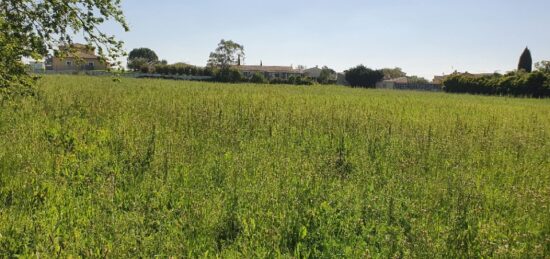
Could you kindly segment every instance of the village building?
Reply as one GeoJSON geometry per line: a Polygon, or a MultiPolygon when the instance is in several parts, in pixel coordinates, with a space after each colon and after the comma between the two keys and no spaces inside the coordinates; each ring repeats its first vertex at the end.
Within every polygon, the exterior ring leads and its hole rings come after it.
{"type": "Polygon", "coordinates": [[[376,88],[387,89],[394,89],[396,83],[404,84],[408,84],[409,81],[407,77],[399,77],[399,78],[384,80],[377,83],[376,84],[376,88]]]}
{"type": "MultiPolygon", "coordinates": [[[[68,53],[63,57],[56,55],[53,56],[47,60],[46,67],[48,70],[59,71],[81,71],[100,70],[104,70],[108,68],[108,64],[101,60],[99,56],[95,54],[95,49],[82,44],[73,44],[72,47],[74,51],[68,53]]],[[[60,49],[64,50],[68,47],[60,47],[60,49]]]]}
{"type": "MultiPolygon", "coordinates": [[[[317,80],[319,79],[323,70],[324,69],[317,67],[319,66],[315,66],[315,67],[307,69],[306,68],[303,72],[303,75],[307,77],[312,79],[317,80]]],[[[338,78],[338,74],[336,73],[331,73],[330,76],[329,80],[332,81],[336,82],[338,78]]]]}

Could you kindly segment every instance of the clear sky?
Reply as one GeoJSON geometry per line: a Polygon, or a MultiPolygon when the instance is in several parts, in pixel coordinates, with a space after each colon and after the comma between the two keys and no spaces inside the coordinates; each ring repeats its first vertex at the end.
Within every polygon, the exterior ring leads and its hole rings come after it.
{"type": "Polygon", "coordinates": [[[473,72],[505,72],[515,68],[521,53],[527,45],[531,49],[534,61],[550,60],[550,0],[542,0],[338,0],[282,0],[272,1],[250,0],[123,0],[123,9],[131,28],[130,32],[124,33],[111,25],[105,27],[106,31],[116,34],[118,38],[124,40],[128,51],[136,47],[149,47],[171,63],[184,62],[203,66],[220,39],[229,39],[245,45],[246,65],[259,64],[261,59],[264,65],[305,65],[309,67],[326,65],[340,71],[359,64],[373,68],[400,67],[410,75],[417,75],[432,79],[434,75],[449,73],[455,70],[473,72]]]}

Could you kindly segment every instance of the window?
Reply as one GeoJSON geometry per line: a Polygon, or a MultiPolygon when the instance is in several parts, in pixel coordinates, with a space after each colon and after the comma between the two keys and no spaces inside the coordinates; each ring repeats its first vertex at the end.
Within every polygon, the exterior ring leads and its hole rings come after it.
{"type": "Polygon", "coordinates": [[[67,60],[66,65],[70,67],[71,65],[72,67],[72,61],[68,61],[67,60]]]}
{"type": "Polygon", "coordinates": [[[94,68],[94,62],[89,62],[88,64],[88,68],[93,70],[94,68]]]}

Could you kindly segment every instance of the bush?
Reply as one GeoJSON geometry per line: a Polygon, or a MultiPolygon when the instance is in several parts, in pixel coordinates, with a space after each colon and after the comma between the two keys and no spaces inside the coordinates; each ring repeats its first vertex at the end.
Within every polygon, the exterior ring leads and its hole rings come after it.
{"type": "Polygon", "coordinates": [[[269,83],[269,82],[265,77],[264,75],[258,72],[251,77],[250,81],[251,83],[264,84],[269,83]]]}
{"type": "Polygon", "coordinates": [[[283,79],[277,78],[271,79],[269,83],[272,84],[281,84],[300,85],[314,85],[318,83],[314,80],[310,78],[299,76],[297,77],[291,77],[287,79],[283,79]]]}
{"type": "Polygon", "coordinates": [[[216,71],[214,75],[214,80],[220,82],[236,83],[245,81],[240,71],[234,68],[227,68],[225,69],[221,69],[216,71]]]}
{"type": "Polygon", "coordinates": [[[301,77],[296,77],[292,78],[293,80],[293,84],[298,85],[314,85],[318,83],[314,80],[306,77],[303,77],[299,76],[301,77]]]}
{"type": "Polygon", "coordinates": [[[475,94],[498,95],[524,96],[539,97],[546,97],[550,96],[550,75],[539,71],[528,73],[521,71],[504,75],[496,74],[482,77],[470,75],[457,74],[449,76],[444,82],[444,91],[452,93],[468,93],[475,94]]]}
{"type": "Polygon", "coordinates": [[[347,82],[353,87],[359,87],[374,88],[377,82],[381,81],[384,77],[384,74],[382,70],[373,70],[366,67],[362,65],[359,65],[346,71],[345,72],[345,77],[347,82]]]}

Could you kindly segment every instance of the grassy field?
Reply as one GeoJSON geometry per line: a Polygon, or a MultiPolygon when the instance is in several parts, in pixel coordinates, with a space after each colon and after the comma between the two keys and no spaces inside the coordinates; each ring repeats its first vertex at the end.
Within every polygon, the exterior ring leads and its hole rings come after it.
{"type": "Polygon", "coordinates": [[[468,257],[550,257],[550,100],[521,99],[399,91],[364,90],[333,86],[300,87],[296,86],[233,85],[191,82],[125,79],[117,83],[106,77],[48,76],[40,80],[40,96],[0,107],[0,257],[25,256],[145,257],[160,256],[216,257],[304,257],[323,258],[346,257],[423,257],[445,258],[468,257]]]}

